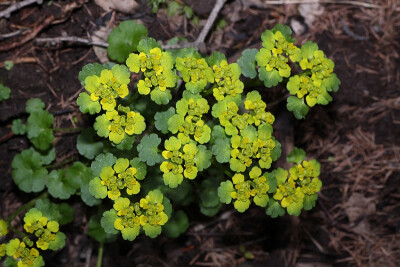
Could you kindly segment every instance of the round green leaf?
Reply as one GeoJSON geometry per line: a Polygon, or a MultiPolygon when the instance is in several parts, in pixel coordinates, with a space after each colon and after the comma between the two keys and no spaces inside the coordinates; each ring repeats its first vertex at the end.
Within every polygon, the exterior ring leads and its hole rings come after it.
{"type": "Polygon", "coordinates": [[[137,47],[137,50],[140,52],[144,52],[145,54],[149,54],[150,50],[156,47],[160,48],[161,50],[161,46],[154,38],[149,37],[141,39],[137,47]]]}
{"type": "Polygon", "coordinates": [[[287,157],[287,162],[291,162],[297,164],[299,164],[304,160],[306,156],[306,152],[302,149],[295,147],[294,147],[292,151],[291,151],[287,157]]]}
{"type": "Polygon", "coordinates": [[[26,103],[26,111],[27,113],[31,113],[35,111],[39,111],[44,109],[45,105],[43,101],[39,98],[30,98],[26,103]]]}
{"type": "Polygon", "coordinates": [[[114,165],[117,159],[113,154],[109,153],[102,154],[98,155],[95,159],[91,164],[91,168],[93,173],[93,177],[97,176],[98,177],[99,177],[102,169],[106,166],[110,166],[114,165]]]}
{"type": "Polygon", "coordinates": [[[289,96],[287,100],[287,109],[292,112],[296,118],[297,119],[304,119],[307,114],[309,110],[309,107],[305,104],[304,99],[305,98],[300,99],[295,96],[289,96]]]}
{"type": "Polygon", "coordinates": [[[259,70],[259,77],[261,81],[263,81],[265,86],[269,88],[275,86],[280,82],[284,79],[279,75],[279,72],[275,69],[274,69],[271,71],[267,71],[265,67],[260,67],[259,70]]]}
{"type": "Polygon", "coordinates": [[[77,146],[76,144],[79,153],[89,159],[94,159],[95,157],[96,156],[102,152],[104,145],[103,143],[99,141],[95,141],[95,137],[96,137],[95,133],[92,128],[85,128],[78,137],[77,140],[77,146]]]}
{"type": "Polygon", "coordinates": [[[80,81],[83,86],[85,85],[85,81],[86,77],[94,75],[99,76],[100,76],[101,71],[106,68],[104,66],[98,63],[90,63],[86,65],[85,65],[80,72],[79,71],[78,77],[80,81]]]}
{"type": "Polygon", "coordinates": [[[227,180],[229,181],[222,182],[218,188],[218,197],[219,197],[221,202],[226,204],[230,204],[232,200],[231,193],[235,191],[235,190],[231,181],[227,180]]]}
{"type": "Polygon", "coordinates": [[[36,148],[41,150],[45,150],[49,148],[51,143],[54,139],[52,128],[54,118],[52,114],[45,110],[38,110],[32,112],[28,118],[26,130],[27,130],[27,136],[36,148]]]}
{"type": "Polygon", "coordinates": [[[91,97],[85,92],[81,93],[80,93],[77,99],[77,103],[81,112],[84,113],[88,113],[92,115],[100,112],[101,110],[101,106],[99,102],[91,100],[91,97]]]}
{"type": "Polygon", "coordinates": [[[109,45],[107,49],[108,54],[111,60],[115,60],[121,63],[125,61],[128,57],[131,52],[137,51],[137,47],[141,39],[147,36],[148,32],[146,27],[144,25],[140,24],[133,20],[128,20],[121,22],[117,28],[113,29],[108,37],[107,42],[109,45]]]}
{"type": "Polygon", "coordinates": [[[55,240],[49,242],[49,249],[55,251],[60,249],[64,247],[65,246],[65,242],[66,238],[65,234],[61,232],[57,232],[55,235],[55,240]]]}
{"type": "Polygon", "coordinates": [[[23,151],[15,156],[13,160],[11,165],[13,169],[12,174],[14,181],[18,186],[20,190],[28,193],[33,192],[38,192],[43,190],[47,182],[47,177],[48,173],[46,169],[42,167],[43,161],[42,156],[38,153],[32,150],[28,149],[23,151]]]}
{"type": "Polygon", "coordinates": [[[175,238],[179,236],[187,230],[189,226],[189,221],[187,216],[185,212],[181,210],[175,211],[172,217],[163,227],[163,231],[166,235],[167,236],[171,238],[175,238]]]}
{"type": "Polygon", "coordinates": [[[241,57],[237,61],[241,69],[243,75],[246,77],[253,79],[257,76],[256,65],[256,61],[255,57],[259,50],[257,49],[247,49],[242,52],[242,53],[241,57]]]}
{"type": "Polygon", "coordinates": [[[48,176],[47,188],[50,195],[56,198],[65,199],[67,199],[76,192],[76,188],[72,185],[71,185],[69,180],[64,176],[64,170],[53,170],[48,176]]]}
{"type": "Polygon", "coordinates": [[[106,233],[113,234],[117,234],[118,232],[119,231],[115,229],[114,224],[115,220],[118,218],[117,211],[113,209],[104,212],[101,219],[101,225],[106,233]]]}
{"type": "Polygon", "coordinates": [[[162,161],[162,157],[161,156],[158,152],[158,146],[161,142],[161,138],[158,137],[157,134],[149,134],[151,135],[144,136],[141,140],[137,147],[138,153],[139,151],[139,156],[140,160],[147,163],[147,165],[152,166],[162,161]]]}
{"type": "Polygon", "coordinates": [[[157,112],[154,117],[155,121],[155,126],[157,129],[158,130],[163,133],[166,134],[168,133],[168,121],[175,113],[175,109],[172,107],[169,108],[169,109],[163,112],[157,112]]]}
{"type": "Polygon", "coordinates": [[[22,121],[21,119],[17,119],[13,120],[11,129],[14,134],[18,135],[22,135],[26,133],[26,126],[22,121]]]}
{"type": "Polygon", "coordinates": [[[0,101],[2,101],[8,99],[9,99],[11,91],[12,90],[8,87],[7,87],[0,83],[0,101]]]}
{"type": "Polygon", "coordinates": [[[271,198],[268,203],[268,207],[266,209],[266,214],[272,217],[273,218],[275,218],[279,216],[283,216],[285,213],[285,209],[281,207],[281,206],[278,201],[274,200],[276,199],[271,198]]]}
{"type": "Polygon", "coordinates": [[[95,215],[90,218],[90,219],[88,227],[88,235],[93,238],[97,241],[101,243],[107,243],[112,242],[116,240],[118,236],[116,234],[112,234],[106,233],[101,225],[100,221],[100,217],[96,215],[95,215]]]}

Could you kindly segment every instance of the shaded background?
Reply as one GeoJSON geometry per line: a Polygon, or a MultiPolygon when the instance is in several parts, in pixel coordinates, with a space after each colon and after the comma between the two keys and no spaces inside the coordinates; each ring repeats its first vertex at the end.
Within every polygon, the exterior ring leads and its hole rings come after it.
{"type": "MultiPolygon", "coordinates": [[[[277,137],[286,151],[295,145],[306,150],[308,155],[321,161],[321,178],[323,185],[315,208],[296,217],[269,218],[262,209],[252,208],[243,215],[233,211],[231,206],[225,206],[214,218],[207,218],[195,209],[189,210],[190,226],[188,231],[176,240],[162,236],[154,240],[142,236],[133,242],[119,241],[105,246],[103,266],[190,266],[398,266],[400,259],[400,91],[399,55],[400,47],[400,3],[396,0],[348,1],[328,1],[310,4],[315,1],[298,1],[294,4],[281,1],[243,0],[231,0],[224,5],[214,26],[206,38],[206,54],[216,50],[226,54],[230,62],[235,61],[245,48],[261,48],[260,34],[278,23],[291,25],[298,46],[309,40],[315,41],[336,64],[335,71],[343,84],[330,105],[311,109],[306,120],[297,121],[285,111],[285,88],[258,88],[277,117],[277,137]]],[[[83,89],[77,77],[84,64],[106,60],[103,50],[74,42],[54,43],[37,42],[37,38],[68,36],[92,38],[108,32],[123,20],[138,19],[149,29],[149,36],[164,42],[176,36],[195,41],[215,3],[215,0],[184,0],[176,1],[192,7],[199,20],[199,25],[182,15],[168,16],[169,9],[163,4],[155,15],[144,1],[139,1],[132,12],[104,9],[92,1],[47,1],[14,11],[9,19],[0,18],[0,81],[12,89],[11,98],[0,103],[0,215],[3,219],[35,195],[21,193],[11,179],[11,162],[14,155],[29,146],[27,139],[10,135],[10,126],[13,119],[27,117],[24,103],[31,97],[40,97],[55,117],[55,127],[80,127],[88,123],[75,104],[77,96],[83,89]],[[14,66],[9,72],[4,68],[4,60],[13,60],[14,66]]],[[[88,210],[75,199],[75,221],[62,229],[67,235],[67,244],[63,251],[44,253],[47,266],[95,266],[98,244],[87,235],[88,210]]],[[[77,133],[56,133],[57,162],[79,155],[75,147],[77,133]]],[[[10,6],[15,1],[0,0],[0,11],[10,6]]],[[[20,225],[21,218],[17,218],[14,225],[20,225]]]]}

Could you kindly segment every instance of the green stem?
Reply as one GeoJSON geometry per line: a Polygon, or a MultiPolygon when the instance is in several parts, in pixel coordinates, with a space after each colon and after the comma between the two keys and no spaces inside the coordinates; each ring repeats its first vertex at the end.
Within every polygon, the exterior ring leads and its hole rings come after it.
{"type": "Polygon", "coordinates": [[[102,261],[104,249],[104,245],[103,242],[101,242],[99,247],[98,254],[97,262],[96,267],[101,267],[102,265],[102,261]]]}
{"type": "Polygon", "coordinates": [[[10,229],[15,233],[23,237],[26,235],[24,234],[12,226],[11,223],[14,219],[16,217],[21,213],[33,207],[39,199],[47,198],[48,197],[48,193],[47,192],[43,192],[43,193],[21,206],[11,214],[10,215],[6,220],[7,226],[10,229]]]}
{"type": "Polygon", "coordinates": [[[62,166],[71,162],[75,160],[75,157],[71,157],[73,158],[70,158],[64,161],[57,163],[49,165],[43,166],[46,168],[56,168],[62,166]]]}
{"type": "Polygon", "coordinates": [[[53,131],[59,132],[68,131],[81,131],[85,128],[75,128],[72,127],[68,128],[53,128],[53,131]]]}
{"type": "Polygon", "coordinates": [[[232,176],[233,178],[233,175],[231,171],[224,166],[218,162],[214,160],[212,160],[212,165],[224,172],[225,174],[226,175],[231,178],[232,176]]]}

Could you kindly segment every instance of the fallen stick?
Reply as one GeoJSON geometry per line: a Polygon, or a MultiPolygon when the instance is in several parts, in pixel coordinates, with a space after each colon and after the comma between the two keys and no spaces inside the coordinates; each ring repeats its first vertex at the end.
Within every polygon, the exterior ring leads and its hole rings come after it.
{"type": "Polygon", "coordinates": [[[35,42],[40,43],[48,42],[49,43],[56,44],[54,43],[68,42],[81,43],[81,44],[98,46],[103,47],[108,47],[108,43],[99,41],[92,41],[91,39],[87,39],[75,36],[65,36],[65,37],[45,38],[37,38],[36,37],[35,42]]]}
{"type": "Polygon", "coordinates": [[[26,0],[24,1],[15,3],[15,4],[0,12],[0,18],[5,17],[5,18],[9,18],[12,12],[21,9],[26,6],[37,3],[38,4],[42,4],[43,2],[43,0],[26,0]]]}

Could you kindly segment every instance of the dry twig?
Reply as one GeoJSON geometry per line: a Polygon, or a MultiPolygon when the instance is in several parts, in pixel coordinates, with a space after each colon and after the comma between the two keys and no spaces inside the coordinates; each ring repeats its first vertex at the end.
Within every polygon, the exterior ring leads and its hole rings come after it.
{"type": "Polygon", "coordinates": [[[24,1],[15,3],[15,4],[0,12],[0,18],[5,17],[5,18],[9,18],[11,13],[17,10],[21,9],[26,6],[37,3],[38,4],[42,4],[43,2],[43,0],[26,0],[24,1]]]}
{"type": "Polygon", "coordinates": [[[206,22],[206,23],[198,37],[195,42],[180,44],[182,45],[165,45],[164,44],[163,49],[167,50],[168,49],[176,49],[192,47],[192,46],[198,49],[204,44],[205,39],[217,16],[219,12],[223,6],[225,4],[226,0],[217,0],[217,1],[211,13],[206,22]]]}
{"type": "Polygon", "coordinates": [[[61,36],[63,37],[47,38],[36,38],[35,42],[36,41],[38,43],[43,43],[48,42],[52,44],[64,42],[71,42],[78,43],[82,44],[89,45],[104,47],[108,47],[108,43],[99,41],[94,41],[90,39],[87,39],[75,36],[61,36]]]}
{"type": "Polygon", "coordinates": [[[348,5],[352,5],[369,8],[375,8],[382,9],[382,7],[378,5],[359,1],[346,0],[340,1],[342,0],[267,0],[263,2],[271,5],[276,5],[287,4],[285,5],[294,4],[311,4],[315,3],[324,4],[337,4],[348,5]]]}

